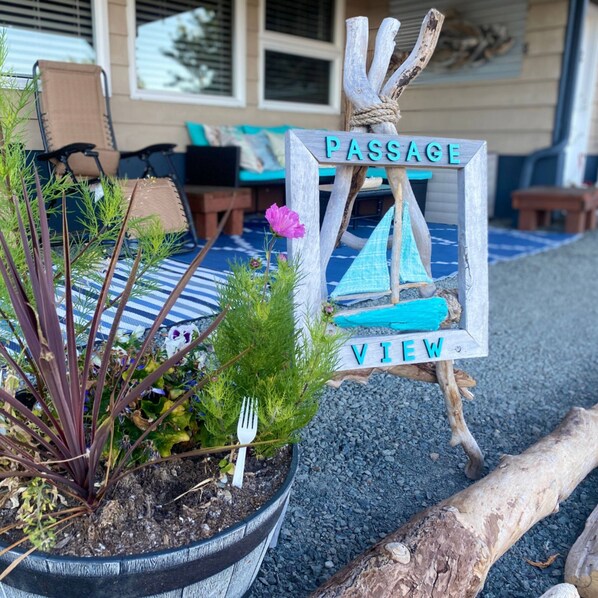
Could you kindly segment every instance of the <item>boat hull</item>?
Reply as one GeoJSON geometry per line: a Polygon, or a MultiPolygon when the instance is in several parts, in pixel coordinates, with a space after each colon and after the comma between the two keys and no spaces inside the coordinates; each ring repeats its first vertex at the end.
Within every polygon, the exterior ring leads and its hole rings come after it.
{"type": "Polygon", "coordinates": [[[343,328],[366,327],[377,327],[403,331],[431,331],[438,330],[441,324],[448,316],[448,305],[443,297],[433,297],[403,302],[387,306],[348,313],[341,313],[334,317],[335,324],[343,328]]]}

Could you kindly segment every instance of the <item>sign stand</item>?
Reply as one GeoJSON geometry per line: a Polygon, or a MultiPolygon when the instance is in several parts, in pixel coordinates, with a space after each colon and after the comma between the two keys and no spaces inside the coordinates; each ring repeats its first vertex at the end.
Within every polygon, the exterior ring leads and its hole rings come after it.
{"type": "MultiPolygon", "coordinates": [[[[378,32],[373,60],[367,74],[368,21],[363,17],[348,19],[344,79],[345,93],[352,105],[351,131],[347,132],[293,130],[287,133],[287,202],[290,208],[298,212],[308,231],[303,239],[289,239],[289,257],[301,260],[303,276],[295,297],[299,325],[305,326],[307,318],[320,316],[322,300],[327,300],[326,266],[338,240],[352,247],[362,247],[365,241],[347,233],[346,229],[354,200],[362,185],[369,166],[384,166],[395,199],[393,245],[389,281],[390,307],[399,311],[401,323],[386,317],[384,308],[359,308],[358,315],[377,322],[380,311],[384,328],[396,330],[397,334],[361,335],[349,338],[341,349],[337,383],[358,378],[365,383],[373,372],[382,370],[395,375],[438,383],[444,395],[452,434],[450,446],[461,444],[469,459],[465,474],[473,479],[481,476],[484,458],[463,417],[461,397],[473,398],[467,388],[476,384],[468,375],[454,370],[453,359],[487,355],[488,319],[486,178],[486,143],[481,141],[398,136],[395,124],[399,114],[397,100],[409,83],[425,68],[435,47],[444,16],[432,9],[424,19],[416,46],[405,62],[384,82],[400,23],[394,19],[385,19],[378,32]],[[431,241],[427,225],[414,197],[404,168],[419,167],[455,168],[458,172],[459,198],[459,252],[458,299],[436,289],[430,277],[431,241]],[[319,226],[319,164],[336,165],[335,181],[321,230],[319,226]],[[403,302],[400,289],[413,285],[403,283],[403,270],[408,266],[413,270],[414,261],[404,250],[411,246],[419,261],[421,299],[403,302]],[[426,317],[432,302],[435,309],[445,309],[451,327],[438,329],[426,317]]],[[[365,278],[374,267],[369,240],[359,257],[365,278]]],[[[352,279],[362,281],[360,273],[352,279]]]]}

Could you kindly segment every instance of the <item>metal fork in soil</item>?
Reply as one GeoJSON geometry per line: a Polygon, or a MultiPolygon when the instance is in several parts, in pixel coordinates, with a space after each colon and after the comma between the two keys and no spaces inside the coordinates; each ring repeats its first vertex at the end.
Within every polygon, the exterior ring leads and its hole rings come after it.
{"type": "MultiPolygon", "coordinates": [[[[253,441],[256,436],[258,420],[257,405],[257,399],[246,397],[243,400],[237,428],[237,435],[240,444],[247,444],[253,441]]],[[[232,485],[241,489],[243,482],[243,476],[245,465],[246,451],[246,447],[242,446],[239,450],[233,478],[232,485]]]]}

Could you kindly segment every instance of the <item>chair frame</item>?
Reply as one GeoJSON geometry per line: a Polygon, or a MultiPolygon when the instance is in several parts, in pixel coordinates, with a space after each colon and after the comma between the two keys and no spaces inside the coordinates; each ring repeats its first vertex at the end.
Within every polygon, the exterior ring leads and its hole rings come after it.
{"type": "MultiPolygon", "coordinates": [[[[133,151],[120,151],[117,145],[111,113],[109,88],[107,75],[105,71],[101,69],[102,86],[104,91],[104,98],[109,131],[114,151],[120,152],[120,161],[132,158],[138,158],[143,164],[143,172],[139,178],[145,178],[149,176],[160,178],[150,160],[154,154],[161,154],[167,162],[170,172],[166,176],[171,178],[177,188],[189,226],[189,231],[194,247],[199,244],[193,217],[187,197],[177,175],[172,158],[176,144],[167,143],[155,144],[133,151]]],[[[34,96],[37,116],[45,152],[38,154],[37,159],[47,163],[51,170],[50,160],[57,160],[64,165],[65,171],[74,181],[78,182],[77,176],[69,166],[68,159],[72,154],[81,153],[94,159],[99,172],[102,176],[106,174],[100,161],[98,152],[94,151],[95,145],[91,143],[81,142],[71,143],[51,151],[43,122],[42,100],[41,96],[43,92],[38,84],[39,78],[39,65],[37,60],[33,66],[34,96]]]]}

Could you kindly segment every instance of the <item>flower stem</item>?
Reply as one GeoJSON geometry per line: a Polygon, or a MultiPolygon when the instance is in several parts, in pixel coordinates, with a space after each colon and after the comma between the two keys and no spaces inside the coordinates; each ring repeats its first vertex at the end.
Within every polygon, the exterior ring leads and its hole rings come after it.
{"type": "Polygon", "coordinates": [[[278,236],[274,233],[266,248],[266,266],[264,274],[263,296],[262,297],[265,301],[266,292],[268,283],[272,252],[275,242],[278,236]]]}

